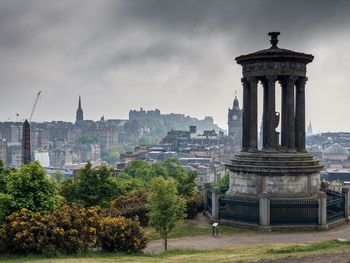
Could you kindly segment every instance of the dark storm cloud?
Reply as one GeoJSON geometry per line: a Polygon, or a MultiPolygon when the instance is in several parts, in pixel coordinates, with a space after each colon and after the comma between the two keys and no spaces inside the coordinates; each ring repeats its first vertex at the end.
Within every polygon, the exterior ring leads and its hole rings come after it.
{"type": "MultiPolygon", "coordinates": [[[[113,1],[104,0],[88,1],[65,0],[57,1],[38,0],[26,1],[0,1],[0,88],[2,94],[0,104],[0,119],[4,120],[18,112],[26,115],[37,90],[43,89],[43,97],[36,113],[37,119],[74,119],[77,94],[82,94],[86,117],[96,119],[103,114],[111,118],[126,117],[129,109],[138,107],[153,108],[157,107],[164,111],[182,112],[200,117],[211,115],[224,127],[227,107],[231,105],[234,89],[240,94],[240,67],[234,64],[234,56],[269,47],[267,32],[273,30],[281,31],[280,46],[316,54],[315,62],[311,66],[310,91],[318,90],[319,100],[310,99],[309,117],[319,122],[320,129],[328,129],[320,121],[328,116],[323,114],[322,104],[330,97],[324,86],[336,84],[338,92],[333,93],[334,100],[345,100],[349,95],[346,89],[346,73],[350,66],[347,62],[350,57],[346,53],[350,30],[350,1],[230,0],[211,1],[207,0],[135,0],[113,1]],[[342,66],[340,70],[324,66],[325,61],[342,66]],[[320,78],[325,72],[330,76],[326,79],[320,78]],[[334,53],[330,47],[338,48],[334,53]]],[[[335,121],[337,129],[350,129],[340,121],[335,121]]]]}
{"type": "Polygon", "coordinates": [[[282,29],[298,32],[295,35],[305,36],[317,30],[327,30],[341,26],[347,26],[350,19],[348,14],[350,5],[349,1],[326,1],[282,0],[278,1],[274,0],[252,0],[248,1],[244,0],[235,1],[229,0],[209,1],[193,1],[195,0],[175,1],[149,0],[151,1],[125,1],[118,7],[123,9],[123,14],[136,20],[142,25],[162,31],[180,34],[197,34],[214,33],[222,32],[226,34],[233,33],[239,33],[250,38],[255,35],[260,35],[266,32],[261,32],[261,28],[282,29]]]}

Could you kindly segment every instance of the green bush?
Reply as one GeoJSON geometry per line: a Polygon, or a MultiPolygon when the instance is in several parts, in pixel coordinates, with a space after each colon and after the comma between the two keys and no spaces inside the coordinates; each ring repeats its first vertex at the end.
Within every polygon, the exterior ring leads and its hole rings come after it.
{"type": "Polygon", "coordinates": [[[144,231],[140,225],[138,221],[119,216],[117,217],[106,217],[101,220],[101,229],[97,236],[97,242],[99,246],[105,251],[114,252],[112,251],[123,252],[135,252],[141,250],[145,248],[147,243],[147,237],[144,231]]]}
{"type": "Polygon", "coordinates": [[[199,212],[203,211],[204,204],[203,203],[203,197],[202,193],[198,192],[196,194],[191,197],[185,197],[186,205],[186,218],[188,219],[192,219],[196,217],[198,213],[199,212]]]}
{"type": "Polygon", "coordinates": [[[148,226],[149,218],[147,214],[148,211],[146,207],[147,199],[147,190],[141,190],[118,198],[112,201],[110,207],[110,215],[114,216],[121,215],[127,218],[133,218],[137,217],[139,219],[141,226],[148,226]]]}
{"type": "Polygon", "coordinates": [[[6,216],[9,215],[9,214],[11,210],[12,196],[7,194],[1,193],[0,191],[0,224],[2,224],[5,220],[6,216]]]}

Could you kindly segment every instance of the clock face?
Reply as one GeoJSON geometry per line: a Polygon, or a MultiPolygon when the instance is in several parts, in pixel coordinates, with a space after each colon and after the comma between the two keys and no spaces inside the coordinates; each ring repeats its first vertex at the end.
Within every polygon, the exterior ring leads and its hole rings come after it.
{"type": "Polygon", "coordinates": [[[239,118],[235,115],[233,115],[232,117],[232,121],[233,119],[234,121],[238,119],[239,118]]]}

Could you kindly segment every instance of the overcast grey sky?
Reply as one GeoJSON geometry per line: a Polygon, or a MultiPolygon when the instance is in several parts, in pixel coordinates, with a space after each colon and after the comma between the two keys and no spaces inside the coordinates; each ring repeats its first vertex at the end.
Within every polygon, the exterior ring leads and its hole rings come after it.
{"type": "Polygon", "coordinates": [[[158,108],[164,113],[183,113],[196,117],[213,116],[216,123],[226,129],[227,108],[231,106],[235,90],[241,100],[241,67],[233,61],[236,56],[269,47],[267,32],[274,30],[281,31],[279,46],[285,48],[312,54],[316,57],[308,67],[307,100],[307,121],[312,120],[315,131],[350,131],[349,107],[350,103],[350,87],[348,78],[350,73],[350,1],[343,1],[235,0],[196,0],[135,0],[113,1],[102,0],[88,1],[62,0],[58,1],[42,0],[1,0],[0,5],[0,120],[15,119],[15,114],[19,113],[21,118],[28,117],[38,89],[43,91],[34,116],[33,121],[54,120],[74,120],[79,93],[82,97],[82,104],[85,118],[96,120],[103,115],[107,118],[127,118],[129,110],[142,107],[146,109],[158,108]]]}

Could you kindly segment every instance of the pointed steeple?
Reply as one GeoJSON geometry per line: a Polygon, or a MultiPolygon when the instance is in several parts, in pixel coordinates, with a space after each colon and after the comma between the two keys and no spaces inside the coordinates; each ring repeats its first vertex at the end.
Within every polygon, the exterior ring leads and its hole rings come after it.
{"type": "Polygon", "coordinates": [[[76,117],[76,122],[81,121],[85,120],[84,119],[83,115],[83,111],[81,107],[81,97],[79,94],[78,110],[77,108],[76,117]]]}
{"type": "Polygon", "coordinates": [[[233,108],[239,109],[239,102],[237,96],[237,91],[235,91],[235,97],[233,103],[233,108]]]}
{"type": "Polygon", "coordinates": [[[312,126],[311,121],[311,119],[307,128],[307,134],[305,135],[309,136],[312,136],[313,134],[312,126]]]}

